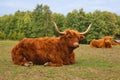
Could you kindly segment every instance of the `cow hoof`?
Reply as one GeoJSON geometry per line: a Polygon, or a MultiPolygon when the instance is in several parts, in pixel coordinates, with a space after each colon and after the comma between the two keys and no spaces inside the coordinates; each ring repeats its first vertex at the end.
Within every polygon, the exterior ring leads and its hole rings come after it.
{"type": "Polygon", "coordinates": [[[30,60],[30,62],[24,64],[24,66],[28,67],[33,66],[33,64],[30,60]]]}
{"type": "Polygon", "coordinates": [[[27,63],[25,63],[24,66],[28,67],[31,66],[27,63]]]}
{"type": "Polygon", "coordinates": [[[29,61],[31,62],[27,62],[31,65],[29,66],[33,66],[33,62],[29,61]]]}
{"type": "Polygon", "coordinates": [[[48,66],[49,63],[47,61],[44,65],[44,66],[48,66]]]}

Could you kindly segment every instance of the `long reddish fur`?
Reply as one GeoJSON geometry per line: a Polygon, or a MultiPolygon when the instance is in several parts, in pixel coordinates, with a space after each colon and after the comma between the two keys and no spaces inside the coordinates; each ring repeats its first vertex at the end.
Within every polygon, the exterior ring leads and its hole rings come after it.
{"type": "Polygon", "coordinates": [[[34,64],[40,65],[47,64],[47,66],[59,66],[71,64],[75,63],[75,55],[73,51],[73,50],[78,47],[74,47],[73,44],[74,42],[78,42],[79,40],[84,38],[84,35],[80,35],[79,32],[71,30],[66,30],[66,34],[59,37],[52,37],[36,38],[25,38],[21,41],[15,46],[13,48],[11,52],[12,59],[13,63],[18,65],[22,65],[22,66],[31,61],[34,64]]]}
{"type": "Polygon", "coordinates": [[[112,41],[113,37],[109,36],[106,36],[101,39],[95,40],[94,38],[90,43],[90,47],[91,47],[94,48],[92,47],[97,48],[112,48],[112,41]]]}

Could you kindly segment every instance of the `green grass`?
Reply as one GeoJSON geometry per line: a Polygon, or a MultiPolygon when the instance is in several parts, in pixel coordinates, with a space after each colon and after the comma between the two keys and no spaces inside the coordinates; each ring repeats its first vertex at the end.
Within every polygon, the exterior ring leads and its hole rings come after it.
{"type": "Polygon", "coordinates": [[[89,45],[80,45],[80,47],[75,50],[76,59],[76,63],[72,65],[67,65],[60,67],[45,67],[42,65],[35,65],[30,67],[26,67],[15,65],[12,63],[11,56],[10,52],[13,46],[19,42],[17,41],[0,41],[0,80],[120,80],[120,46],[115,46],[111,49],[102,49],[90,48],[89,45]]]}

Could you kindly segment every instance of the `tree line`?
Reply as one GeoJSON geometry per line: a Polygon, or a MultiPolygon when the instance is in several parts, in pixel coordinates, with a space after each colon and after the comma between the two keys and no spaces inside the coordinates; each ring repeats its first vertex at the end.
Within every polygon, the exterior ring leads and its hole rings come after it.
{"type": "Polygon", "coordinates": [[[71,13],[70,11],[67,15],[64,15],[60,13],[54,13],[50,10],[49,6],[40,4],[39,3],[33,11],[19,11],[19,10],[14,13],[15,14],[5,15],[0,17],[0,39],[3,40],[20,40],[26,37],[30,38],[34,38],[48,36],[58,36],[58,35],[55,31],[52,23],[50,22],[55,21],[58,26],[61,32],[68,28],[72,29],[77,30],[80,32],[81,32],[85,31],[89,24],[91,23],[93,24],[91,29],[89,33],[87,34],[85,40],[84,39],[82,43],[89,43],[91,39],[96,39],[100,38],[104,36],[112,36],[117,39],[120,39],[120,16],[114,13],[106,11],[101,11],[97,10],[93,12],[86,13],[82,8],[78,10],[74,9],[71,13]]]}

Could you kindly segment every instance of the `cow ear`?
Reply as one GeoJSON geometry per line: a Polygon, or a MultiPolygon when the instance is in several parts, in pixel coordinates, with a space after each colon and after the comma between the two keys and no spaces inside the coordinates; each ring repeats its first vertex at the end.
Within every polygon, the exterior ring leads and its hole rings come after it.
{"type": "Polygon", "coordinates": [[[79,39],[80,37],[80,41],[81,40],[85,38],[85,36],[84,35],[80,35],[79,39]]]}

